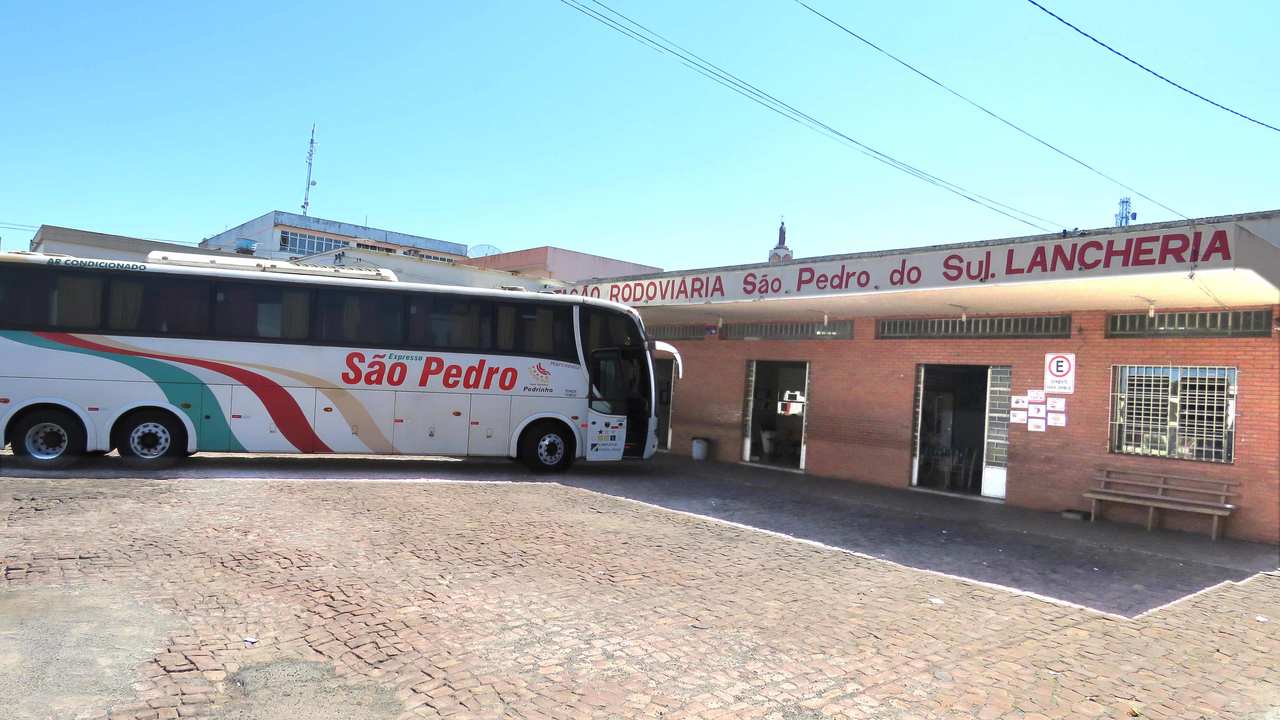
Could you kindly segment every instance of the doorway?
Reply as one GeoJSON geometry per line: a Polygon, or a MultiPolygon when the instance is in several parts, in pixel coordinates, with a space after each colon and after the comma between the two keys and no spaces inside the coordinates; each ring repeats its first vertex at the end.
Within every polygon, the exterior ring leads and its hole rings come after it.
{"type": "Polygon", "coordinates": [[[671,432],[671,416],[674,385],[674,360],[667,358],[654,358],[656,393],[657,438],[658,443],[657,448],[663,450],[668,450],[670,446],[671,432]]]}
{"type": "Polygon", "coordinates": [[[808,397],[808,362],[748,361],[744,434],[744,461],[792,469],[803,469],[805,456],[804,434],[808,397]]]}
{"type": "Polygon", "coordinates": [[[923,371],[919,418],[919,444],[916,485],[920,487],[974,495],[981,493],[981,472],[984,458],[988,367],[963,365],[925,365],[923,371]]]}
{"type": "Polygon", "coordinates": [[[948,365],[918,365],[917,369],[913,447],[912,484],[918,487],[964,495],[1003,498],[1005,494],[1008,435],[1008,413],[1011,373],[1010,366],[948,365]]]}

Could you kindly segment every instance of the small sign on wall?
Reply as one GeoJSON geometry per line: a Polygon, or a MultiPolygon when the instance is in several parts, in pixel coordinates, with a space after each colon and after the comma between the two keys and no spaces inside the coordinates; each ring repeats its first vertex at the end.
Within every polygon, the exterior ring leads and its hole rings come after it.
{"type": "Polygon", "coordinates": [[[1027,424],[1028,426],[1028,431],[1033,432],[1045,432],[1046,426],[1046,422],[1044,418],[1029,417],[1027,424]]]}
{"type": "Polygon", "coordinates": [[[1030,403],[1043,403],[1045,400],[1045,390],[1041,389],[1029,389],[1027,392],[1027,397],[1030,403]]]}
{"type": "Polygon", "coordinates": [[[1020,396],[1011,396],[1010,401],[1010,407],[1016,409],[1024,409],[1028,407],[1029,401],[1028,397],[1024,395],[1020,396]]]}
{"type": "Polygon", "coordinates": [[[1061,413],[1066,411],[1066,402],[1065,398],[1059,397],[1048,397],[1046,400],[1046,407],[1049,412],[1057,412],[1061,413]]]}
{"type": "Polygon", "coordinates": [[[1047,425],[1054,427],[1066,427],[1066,417],[1065,413],[1048,413],[1047,418],[1047,425]]]}
{"type": "Polygon", "coordinates": [[[1014,424],[1026,424],[1028,421],[1028,415],[1027,410],[1011,410],[1009,414],[1009,423],[1014,424]]]}
{"type": "Polygon", "coordinates": [[[1076,365],[1076,357],[1074,353],[1045,353],[1044,388],[1045,393],[1062,394],[1073,394],[1076,365]]]}
{"type": "Polygon", "coordinates": [[[1028,416],[1031,418],[1044,418],[1046,415],[1046,406],[1043,404],[1033,404],[1028,407],[1028,416]]]}

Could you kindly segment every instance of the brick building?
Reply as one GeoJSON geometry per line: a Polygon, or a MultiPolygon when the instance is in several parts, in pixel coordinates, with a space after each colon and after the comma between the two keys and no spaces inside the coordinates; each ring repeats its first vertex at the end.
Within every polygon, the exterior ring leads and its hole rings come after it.
{"type": "MultiPolygon", "coordinates": [[[[683,378],[672,380],[670,361],[660,363],[659,410],[671,450],[687,454],[695,437],[708,439],[718,461],[760,463],[860,482],[980,497],[1043,510],[1090,509],[1084,494],[1099,468],[1117,468],[1239,483],[1226,535],[1276,544],[1280,537],[1280,211],[1081,232],[626,277],[575,286],[572,292],[624,301],[642,310],[651,336],[673,343],[683,356],[683,378]]],[[[1166,527],[1204,531],[1207,517],[1168,511],[1160,519],[1166,527]]],[[[1145,508],[1107,505],[1108,520],[1145,521],[1145,508]]]]}

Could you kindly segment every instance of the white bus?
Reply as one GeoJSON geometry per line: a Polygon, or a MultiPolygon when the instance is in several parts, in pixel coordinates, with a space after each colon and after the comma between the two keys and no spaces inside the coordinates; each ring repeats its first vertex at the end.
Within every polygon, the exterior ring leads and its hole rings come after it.
{"type": "Polygon", "coordinates": [[[402,283],[389,271],[309,267],[245,258],[153,253],[146,263],[0,252],[0,436],[22,465],[63,468],[82,456],[117,451],[127,464],[142,468],[166,466],[195,452],[338,453],[515,457],[537,471],[565,470],[576,458],[601,461],[651,457],[657,445],[652,359],[639,314],[623,305],[573,296],[402,283]]]}

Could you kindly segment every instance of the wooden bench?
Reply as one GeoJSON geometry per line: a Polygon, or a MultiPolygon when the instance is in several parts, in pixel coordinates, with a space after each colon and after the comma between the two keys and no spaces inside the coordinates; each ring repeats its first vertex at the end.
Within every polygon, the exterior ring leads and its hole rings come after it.
{"type": "Polygon", "coordinates": [[[1100,469],[1095,476],[1098,486],[1083,494],[1092,501],[1091,522],[1099,517],[1100,504],[1107,502],[1148,507],[1147,531],[1158,525],[1158,511],[1165,510],[1188,512],[1212,516],[1212,540],[1220,538],[1222,522],[1237,508],[1230,501],[1236,494],[1238,483],[1182,477],[1167,474],[1108,469],[1100,469]]]}

